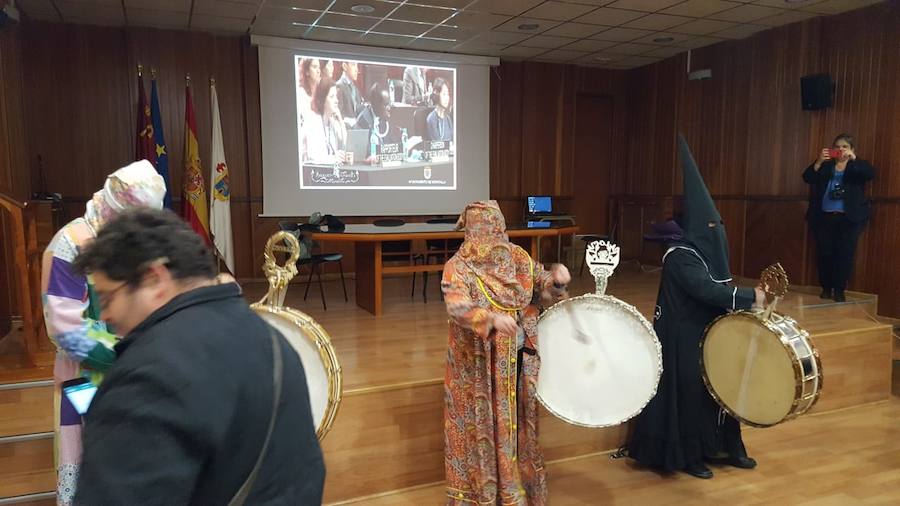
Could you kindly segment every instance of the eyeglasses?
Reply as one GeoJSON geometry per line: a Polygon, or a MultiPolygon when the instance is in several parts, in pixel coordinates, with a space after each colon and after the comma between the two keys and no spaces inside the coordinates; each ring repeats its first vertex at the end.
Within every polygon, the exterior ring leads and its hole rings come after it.
{"type": "Polygon", "coordinates": [[[128,282],[124,282],[117,287],[110,291],[103,294],[99,297],[100,306],[101,310],[106,310],[111,303],[117,293],[124,287],[128,286],[128,282]]]}

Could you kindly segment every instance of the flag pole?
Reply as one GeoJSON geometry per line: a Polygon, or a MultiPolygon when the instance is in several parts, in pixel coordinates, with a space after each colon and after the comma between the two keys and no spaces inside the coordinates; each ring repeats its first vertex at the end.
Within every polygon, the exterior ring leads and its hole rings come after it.
{"type": "Polygon", "coordinates": [[[137,73],[138,77],[142,77],[143,75],[143,65],[139,63],[138,63],[136,67],[137,67],[137,73]]]}
{"type": "Polygon", "coordinates": [[[151,74],[151,79],[156,79],[157,75],[157,72],[155,68],[153,67],[152,66],[150,70],[151,74]]]}

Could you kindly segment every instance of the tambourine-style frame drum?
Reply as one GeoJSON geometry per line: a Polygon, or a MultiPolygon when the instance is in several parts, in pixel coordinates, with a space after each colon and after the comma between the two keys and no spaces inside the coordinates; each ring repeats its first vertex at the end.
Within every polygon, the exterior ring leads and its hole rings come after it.
{"type": "Polygon", "coordinates": [[[550,413],[571,424],[588,427],[607,427],[621,424],[640,413],[655,394],[662,371],[661,346],[651,325],[637,309],[613,296],[605,294],[607,279],[618,264],[620,248],[606,241],[595,241],[588,246],[586,259],[597,284],[596,293],[566,299],[555,304],[541,315],[538,322],[538,350],[541,361],[537,387],[537,397],[550,413]]]}
{"type": "Polygon", "coordinates": [[[708,326],[701,342],[701,366],[704,381],[710,393],[725,411],[745,424],[758,427],[768,427],[793,419],[809,411],[818,400],[822,387],[822,368],[818,353],[806,332],[790,317],[774,312],[777,302],[786,294],[787,278],[781,266],[777,264],[767,268],[762,274],[762,283],[766,292],[775,297],[773,302],[765,311],[739,311],[719,317],[708,326]]]}
{"type": "Polygon", "coordinates": [[[342,371],[329,335],[313,318],[298,310],[283,306],[288,284],[296,273],[296,261],[299,256],[299,243],[291,233],[279,232],[269,238],[266,246],[264,270],[270,283],[269,292],[257,303],[251,305],[252,309],[283,335],[300,357],[306,376],[313,419],[316,424],[318,440],[322,440],[332,426],[340,405],[342,396],[342,371]],[[287,253],[288,257],[284,265],[278,265],[275,256],[277,252],[287,253]]]}

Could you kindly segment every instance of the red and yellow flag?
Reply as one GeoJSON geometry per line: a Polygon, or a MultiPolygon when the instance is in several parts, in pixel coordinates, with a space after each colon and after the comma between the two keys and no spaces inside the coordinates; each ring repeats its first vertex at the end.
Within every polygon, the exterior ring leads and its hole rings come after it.
{"type": "Polygon", "coordinates": [[[182,188],[182,216],[190,224],[194,231],[204,238],[207,244],[211,245],[209,233],[208,202],[204,180],[201,170],[201,164],[197,139],[195,117],[190,88],[190,80],[186,88],[184,163],[184,168],[182,188]]]}

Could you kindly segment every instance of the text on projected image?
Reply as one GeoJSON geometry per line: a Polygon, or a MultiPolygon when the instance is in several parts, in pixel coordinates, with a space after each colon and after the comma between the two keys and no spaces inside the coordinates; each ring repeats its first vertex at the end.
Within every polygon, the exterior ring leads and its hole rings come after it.
{"type": "Polygon", "coordinates": [[[332,60],[296,55],[294,59],[296,81],[300,184],[302,189],[418,189],[455,190],[457,185],[455,120],[456,72],[453,68],[399,65],[353,60],[332,60]]]}

